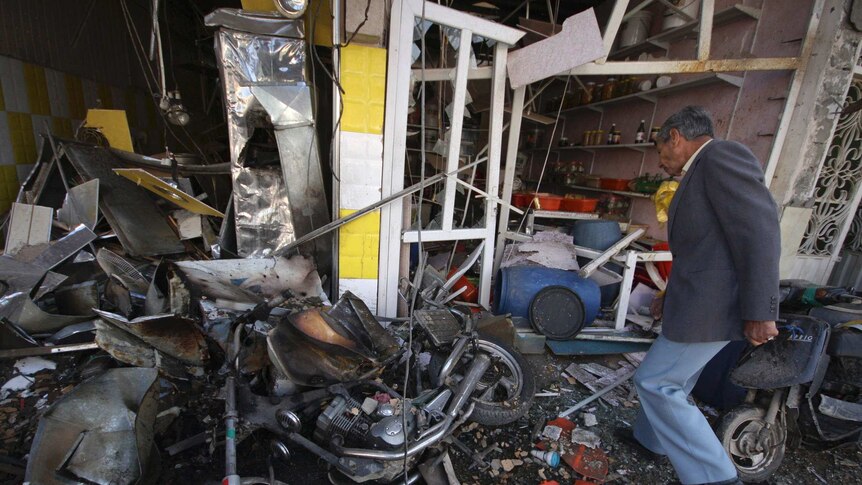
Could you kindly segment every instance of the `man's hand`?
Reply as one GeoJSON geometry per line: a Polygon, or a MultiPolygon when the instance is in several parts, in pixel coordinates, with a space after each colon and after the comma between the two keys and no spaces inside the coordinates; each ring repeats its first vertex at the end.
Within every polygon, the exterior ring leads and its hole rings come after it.
{"type": "Polygon", "coordinates": [[[744,324],[744,334],[750,343],[755,346],[758,346],[770,340],[779,334],[774,321],[762,321],[746,320],[744,324]]]}
{"type": "Polygon", "coordinates": [[[662,318],[663,314],[663,309],[664,293],[661,293],[652,300],[650,307],[650,312],[654,319],[658,320],[662,318]]]}

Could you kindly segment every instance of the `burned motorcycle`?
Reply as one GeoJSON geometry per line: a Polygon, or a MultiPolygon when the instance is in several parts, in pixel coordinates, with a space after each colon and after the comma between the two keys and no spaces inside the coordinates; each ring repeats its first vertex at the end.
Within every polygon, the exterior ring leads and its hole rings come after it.
{"type": "MultiPolygon", "coordinates": [[[[856,297],[844,291],[844,308],[858,311],[844,311],[845,319],[834,318],[829,322],[807,315],[782,315],[779,323],[779,336],[745,354],[730,375],[732,382],[749,390],[744,403],[724,414],[717,429],[717,434],[735,465],[742,481],[760,482],[768,478],[780,467],[786,448],[804,445],[818,449],[858,444],[862,438],[862,330],[851,321],[862,307],[856,297]]],[[[785,286],[783,308],[791,308],[795,311],[810,309],[812,314],[823,314],[824,307],[813,307],[816,298],[827,298],[834,304],[842,292],[835,289],[807,290],[785,286]]]]}
{"type": "Polygon", "coordinates": [[[335,305],[280,316],[265,338],[273,385],[263,386],[264,374],[240,377],[241,346],[250,325],[236,326],[233,350],[228,354],[232,369],[227,381],[227,448],[225,484],[243,483],[237,473],[235,441],[257,429],[265,429],[279,437],[273,448],[288,457],[290,446],[306,449],[329,464],[331,481],[343,476],[355,482],[413,480],[419,475],[411,471],[426,458],[439,452],[444,443],[460,425],[467,420],[488,425],[503,425],[515,421],[529,410],[535,385],[529,367],[518,353],[496,340],[481,336],[475,330],[473,317],[448,308],[414,310],[412,322],[395,322],[384,328],[360,299],[347,292],[335,305]]]}

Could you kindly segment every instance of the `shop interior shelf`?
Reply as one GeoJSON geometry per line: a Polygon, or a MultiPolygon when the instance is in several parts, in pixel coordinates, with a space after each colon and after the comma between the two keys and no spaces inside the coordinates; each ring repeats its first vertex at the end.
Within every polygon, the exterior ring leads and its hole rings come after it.
{"type": "Polygon", "coordinates": [[[569,185],[568,188],[573,189],[605,193],[615,194],[629,197],[642,198],[650,198],[653,194],[648,194],[637,192],[625,191],[621,191],[605,189],[590,187],[583,186],[569,185]]]}
{"type": "Polygon", "coordinates": [[[659,98],[684,90],[717,83],[726,83],[741,88],[743,79],[742,77],[721,73],[716,73],[705,76],[673,83],[667,86],[639,92],[617,97],[611,99],[573,107],[561,110],[561,113],[564,113],[587,109],[601,112],[604,106],[618,104],[628,102],[635,100],[643,100],[654,102],[659,98]]]}
{"type": "MultiPolygon", "coordinates": [[[[608,59],[619,60],[636,56],[642,53],[668,49],[671,42],[682,38],[699,30],[699,18],[682,25],[662,32],[634,45],[625,47],[611,53],[608,59]]],[[[729,8],[716,12],[713,19],[713,28],[730,23],[738,19],[745,18],[760,19],[761,9],[740,4],[735,4],[729,8]]]]}
{"type": "MultiPolygon", "coordinates": [[[[560,147],[556,146],[550,146],[551,151],[579,150],[584,151],[590,151],[608,149],[628,149],[640,152],[642,152],[653,147],[652,143],[641,143],[639,144],[625,144],[603,145],[585,145],[587,146],[580,145],[560,147]]],[[[548,147],[544,147],[533,148],[536,151],[547,151],[548,147]]]]}

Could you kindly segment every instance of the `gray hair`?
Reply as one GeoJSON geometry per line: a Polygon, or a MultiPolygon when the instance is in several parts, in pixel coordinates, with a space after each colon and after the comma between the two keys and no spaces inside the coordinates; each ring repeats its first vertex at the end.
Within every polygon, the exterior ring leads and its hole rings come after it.
{"type": "Polygon", "coordinates": [[[670,139],[670,132],[674,127],[687,140],[692,140],[700,136],[707,136],[714,137],[714,131],[713,124],[710,113],[701,106],[686,106],[686,107],[667,118],[656,137],[664,143],[670,139]]]}

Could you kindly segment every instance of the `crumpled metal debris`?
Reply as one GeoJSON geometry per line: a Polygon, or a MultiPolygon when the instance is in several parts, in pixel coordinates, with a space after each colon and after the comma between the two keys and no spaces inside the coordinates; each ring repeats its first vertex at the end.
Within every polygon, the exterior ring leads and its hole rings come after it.
{"type": "Polygon", "coordinates": [[[29,483],[43,485],[89,483],[118,485],[152,483],[158,472],[158,454],[153,443],[153,429],[158,407],[157,370],[140,368],[121,368],[107,371],[103,374],[82,383],[55,403],[42,417],[30,452],[25,479],[29,483]]]}
{"type": "Polygon", "coordinates": [[[186,284],[200,295],[216,301],[216,305],[235,303],[256,304],[266,300],[287,295],[295,299],[321,302],[327,300],[313,259],[298,255],[288,258],[242,259],[210,261],[185,261],[173,263],[176,271],[186,284]]]}
{"type": "MultiPolygon", "coordinates": [[[[298,238],[329,222],[315,129],[310,86],[307,79],[306,45],[301,20],[278,19],[270,15],[220,9],[206,16],[206,25],[221,28],[216,35],[216,48],[227,109],[233,191],[233,206],[237,254],[243,257],[267,257],[298,238]]],[[[322,237],[309,244],[322,272],[328,273],[331,263],[330,237],[322,237]]]]}
{"type": "MultiPolygon", "coordinates": [[[[205,365],[210,357],[205,337],[202,331],[194,320],[170,314],[140,317],[130,321],[120,315],[98,310],[96,312],[102,321],[102,325],[97,322],[96,343],[120,361],[143,367],[162,367],[163,360],[166,367],[171,361],[163,359],[166,355],[187,368],[190,373],[197,375],[203,373],[200,367],[205,365]]],[[[170,371],[177,367],[172,366],[170,371]]]]}

